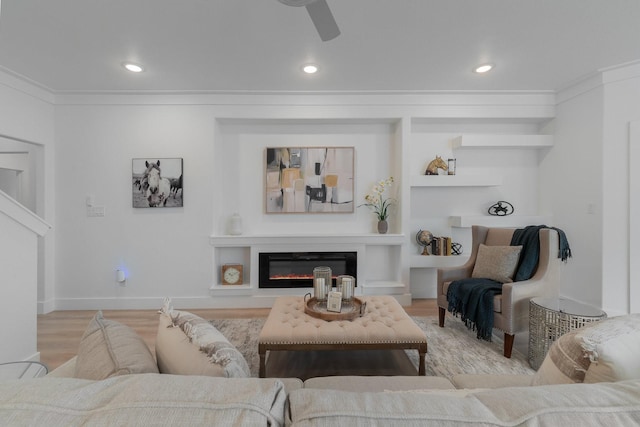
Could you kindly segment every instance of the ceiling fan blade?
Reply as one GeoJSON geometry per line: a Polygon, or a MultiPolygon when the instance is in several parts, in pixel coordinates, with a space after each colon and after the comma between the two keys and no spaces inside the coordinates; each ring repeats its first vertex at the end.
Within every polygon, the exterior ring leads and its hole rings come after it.
{"type": "Polygon", "coordinates": [[[322,41],[326,41],[331,40],[340,35],[340,31],[328,5],[326,0],[316,0],[305,6],[319,34],[322,41]]]}

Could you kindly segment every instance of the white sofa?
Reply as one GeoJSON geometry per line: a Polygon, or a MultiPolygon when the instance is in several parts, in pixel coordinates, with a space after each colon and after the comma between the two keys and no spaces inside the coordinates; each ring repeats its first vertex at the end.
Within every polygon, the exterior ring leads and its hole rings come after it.
{"type": "MultiPolygon", "coordinates": [[[[531,376],[475,375],[459,375],[450,379],[435,377],[335,377],[311,378],[304,382],[294,378],[231,378],[197,375],[133,372],[119,362],[107,369],[114,374],[104,379],[69,378],[79,373],[78,364],[89,362],[81,345],[78,356],[43,378],[0,382],[0,425],[36,425],[59,426],[88,425],[201,425],[384,426],[464,425],[509,426],[524,425],[547,426],[640,426],[640,314],[608,319],[562,336],[553,346],[537,373],[531,376]]],[[[114,346],[107,352],[117,356],[118,348],[114,346]]]]}
{"type": "Polygon", "coordinates": [[[0,425],[15,426],[133,425],[200,426],[254,425],[331,426],[419,426],[429,425],[450,426],[468,425],[507,426],[525,425],[546,426],[640,426],[640,379],[607,383],[512,387],[489,390],[457,390],[452,387],[442,388],[446,379],[403,377],[343,377],[310,379],[303,383],[288,379],[287,387],[281,379],[258,378],[231,378],[154,374],[134,374],[114,377],[99,381],[57,377],[0,382],[0,425]],[[403,391],[393,390],[398,384],[403,391]],[[367,391],[353,391],[362,387],[367,391]]]}

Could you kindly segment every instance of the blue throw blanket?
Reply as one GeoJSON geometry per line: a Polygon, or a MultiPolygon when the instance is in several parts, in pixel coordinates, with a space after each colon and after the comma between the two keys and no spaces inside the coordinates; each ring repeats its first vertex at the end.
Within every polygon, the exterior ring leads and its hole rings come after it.
{"type": "Polygon", "coordinates": [[[493,298],[502,293],[502,283],[490,279],[480,278],[468,278],[454,281],[450,283],[447,293],[448,309],[454,316],[460,314],[461,319],[469,329],[476,330],[477,338],[491,341],[493,325],[493,298]]]}
{"type": "Polygon", "coordinates": [[[557,231],[559,236],[559,245],[558,258],[565,262],[572,256],[568,241],[564,232],[560,229],[543,225],[529,226],[522,229],[516,229],[512,237],[510,244],[514,246],[522,245],[523,247],[518,268],[513,281],[529,280],[533,275],[538,265],[540,248],[539,237],[539,233],[540,229],[547,228],[552,229],[557,231]]]}
{"type": "MultiPolygon", "coordinates": [[[[451,282],[447,291],[448,311],[455,315],[459,314],[462,320],[469,329],[476,330],[477,338],[491,341],[494,318],[493,313],[494,309],[493,298],[502,293],[502,283],[493,280],[480,278],[467,278],[451,282]]],[[[538,265],[540,249],[539,238],[539,230],[543,228],[550,228],[556,230],[559,235],[559,248],[558,257],[565,261],[572,255],[565,233],[560,229],[543,225],[537,225],[515,230],[510,243],[513,246],[523,245],[518,266],[514,278],[515,282],[531,279],[538,265]]]]}

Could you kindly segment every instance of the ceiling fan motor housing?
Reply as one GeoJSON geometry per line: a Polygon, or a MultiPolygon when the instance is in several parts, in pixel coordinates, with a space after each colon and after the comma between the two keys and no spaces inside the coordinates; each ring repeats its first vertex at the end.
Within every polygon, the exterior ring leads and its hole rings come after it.
{"type": "Polygon", "coordinates": [[[322,41],[327,41],[335,38],[340,35],[340,31],[326,0],[277,0],[285,5],[298,7],[305,6],[308,13],[315,26],[322,41]]]}

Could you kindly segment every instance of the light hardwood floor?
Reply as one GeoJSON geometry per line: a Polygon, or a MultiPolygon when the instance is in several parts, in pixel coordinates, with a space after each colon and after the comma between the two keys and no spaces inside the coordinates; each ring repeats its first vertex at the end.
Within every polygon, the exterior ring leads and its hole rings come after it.
{"type": "MultiPolygon", "coordinates": [[[[38,333],[37,344],[41,362],[45,363],[51,371],[73,357],[76,353],[80,340],[89,321],[95,314],[97,310],[87,311],[58,311],[38,316],[38,333]]],[[[158,318],[157,310],[103,310],[104,317],[127,325],[134,329],[145,341],[150,348],[154,352],[158,318]]],[[[259,309],[183,309],[206,319],[267,317],[269,308],[259,309]]],[[[415,299],[410,306],[405,307],[406,312],[413,316],[437,316],[438,309],[435,299],[415,299]]]]}

